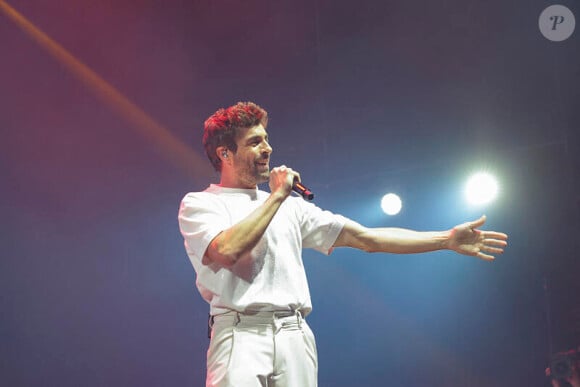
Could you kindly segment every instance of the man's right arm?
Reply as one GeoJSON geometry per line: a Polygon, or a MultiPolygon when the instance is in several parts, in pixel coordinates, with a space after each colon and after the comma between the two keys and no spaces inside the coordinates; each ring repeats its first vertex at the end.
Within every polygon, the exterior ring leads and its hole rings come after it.
{"type": "Polygon", "coordinates": [[[240,222],[221,232],[211,241],[201,262],[206,265],[213,263],[217,263],[224,267],[231,267],[237,262],[239,258],[253,249],[257,244],[280,207],[284,201],[290,194],[293,182],[295,177],[299,178],[299,174],[287,167],[283,166],[272,169],[269,182],[271,193],[267,200],[260,206],[240,222]]]}
{"type": "Polygon", "coordinates": [[[239,258],[253,249],[259,241],[263,234],[286,197],[282,194],[277,192],[271,194],[265,202],[240,222],[221,232],[211,241],[202,260],[203,264],[217,263],[225,267],[231,267],[237,262],[239,258]]]}

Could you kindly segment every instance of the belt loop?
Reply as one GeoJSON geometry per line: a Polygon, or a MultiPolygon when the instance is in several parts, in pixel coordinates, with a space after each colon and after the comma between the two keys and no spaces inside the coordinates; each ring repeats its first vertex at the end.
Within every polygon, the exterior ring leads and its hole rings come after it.
{"type": "Polygon", "coordinates": [[[214,324],[214,316],[213,316],[210,314],[208,314],[208,331],[207,329],[208,338],[211,338],[211,334],[212,328],[214,324]]]}
{"type": "Polygon", "coordinates": [[[240,313],[236,311],[235,313],[235,317],[234,326],[237,326],[240,322],[241,320],[240,313]]]}
{"type": "Polygon", "coordinates": [[[301,312],[297,309],[295,312],[297,320],[298,325],[301,329],[302,325],[301,327],[302,321],[302,317],[301,312]]]}
{"type": "Polygon", "coordinates": [[[277,316],[276,313],[273,313],[272,316],[272,320],[271,322],[273,326],[275,336],[280,331],[283,325],[283,324],[277,316]]]}

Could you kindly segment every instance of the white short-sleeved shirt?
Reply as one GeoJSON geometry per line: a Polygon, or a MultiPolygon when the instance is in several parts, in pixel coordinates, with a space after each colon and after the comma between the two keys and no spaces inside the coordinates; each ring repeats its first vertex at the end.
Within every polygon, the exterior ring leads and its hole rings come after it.
{"type": "Polygon", "coordinates": [[[178,216],[180,229],[183,236],[186,251],[197,274],[197,286],[202,296],[210,305],[210,313],[214,315],[233,310],[241,312],[254,311],[301,310],[306,316],[312,308],[309,290],[301,254],[303,248],[312,248],[329,255],[332,247],[344,225],[345,218],[322,209],[297,197],[287,197],[270,223],[261,239],[251,252],[241,258],[229,269],[216,264],[202,265],[202,259],[209,244],[220,232],[239,222],[268,199],[269,193],[256,189],[226,188],[211,184],[204,192],[188,193],[182,200],[178,216]]]}

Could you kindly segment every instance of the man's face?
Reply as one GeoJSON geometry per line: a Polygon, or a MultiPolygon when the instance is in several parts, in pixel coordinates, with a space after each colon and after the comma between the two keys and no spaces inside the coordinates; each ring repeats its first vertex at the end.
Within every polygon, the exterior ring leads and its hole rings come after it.
{"type": "Polygon", "coordinates": [[[232,156],[232,166],[236,181],[240,188],[254,188],[259,184],[268,181],[270,172],[269,163],[272,149],[268,142],[268,136],[264,127],[260,124],[251,128],[241,130],[236,141],[237,145],[237,151],[232,156]]]}

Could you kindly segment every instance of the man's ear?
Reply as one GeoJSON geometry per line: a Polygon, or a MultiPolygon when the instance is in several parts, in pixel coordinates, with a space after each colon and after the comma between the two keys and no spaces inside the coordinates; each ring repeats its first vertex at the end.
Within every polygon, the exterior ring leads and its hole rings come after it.
{"type": "Polygon", "coordinates": [[[231,153],[225,146],[221,146],[216,148],[216,154],[218,158],[223,162],[221,163],[227,162],[231,153]]]}

